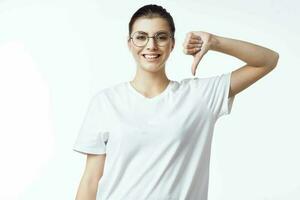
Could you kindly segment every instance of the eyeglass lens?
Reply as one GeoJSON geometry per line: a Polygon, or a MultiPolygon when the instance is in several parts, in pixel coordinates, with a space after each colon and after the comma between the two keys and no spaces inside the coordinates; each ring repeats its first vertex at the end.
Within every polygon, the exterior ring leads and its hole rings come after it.
{"type": "MultiPolygon", "coordinates": [[[[149,39],[148,34],[143,32],[135,32],[132,38],[133,39],[133,43],[137,46],[145,46],[147,43],[149,39]]],[[[157,32],[154,37],[156,42],[159,46],[164,46],[168,44],[170,37],[170,35],[168,33],[164,32],[157,32]]]]}

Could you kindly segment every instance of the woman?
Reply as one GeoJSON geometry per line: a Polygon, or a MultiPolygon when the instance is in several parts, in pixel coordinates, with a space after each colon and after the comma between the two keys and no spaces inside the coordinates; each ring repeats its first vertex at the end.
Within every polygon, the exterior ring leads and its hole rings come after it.
{"type": "Polygon", "coordinates": [[[165,64],[175,45],[175,26],[171,16],[162,6],[152,5],[147,5],[140,8],[132,17],[129,26],[128,47],[136,62],[136,74],[132,81],[120,83],[111,88],[107,88],[99,92],[92,98],[83,124],[73,149],[87,155],[86,167],[77,192],[76,200],[100,199],[107,200],[207,200],[209,173],[210,147],[215,123],[219,117],[230,113],[234,96],[270,72],[277,65],[279,54],[269,49],[243,41],[227,38],[200,31],[189,32],[186,36],[183,46],[184,53],[193,56],[192,72],[194,76],[199,62],[209,50],[219,51],[243,60],[247,64],[232,72],[206,78],[186,78],[179,82],[168,79],[165,73],[165,64]]]}

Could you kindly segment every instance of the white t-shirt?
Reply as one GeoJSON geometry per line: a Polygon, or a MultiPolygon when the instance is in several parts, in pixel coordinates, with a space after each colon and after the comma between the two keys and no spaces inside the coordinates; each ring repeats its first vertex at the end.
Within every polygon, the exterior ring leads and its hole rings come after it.
{"type": "Polygon", "coordinates": [[[234,97],[228,98],[231,72],[225,74],[203,78],[195,77],[183,79],[179,82],[172,80],[164,91],[155,97],[149,98],[142,95],[129,82],[122,82],[98,92],[91,100],[84,120],[72,150],[85,154],[106,154],[103,176],[101,178],[98,185],[97,200],[207,200],[209,177],[209,164],[212,138],[215,124],[218,118],[230,113],[234,97]]]}

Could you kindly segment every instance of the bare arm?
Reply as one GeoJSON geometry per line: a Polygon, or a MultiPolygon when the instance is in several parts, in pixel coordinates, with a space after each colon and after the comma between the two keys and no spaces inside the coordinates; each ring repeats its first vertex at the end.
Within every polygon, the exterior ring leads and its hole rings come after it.
{"type": "Polygon", "coordinates": [[[218,51],[238,58],[246,63],[245,65],[233,71],[231,78],[231,84],[229,96],[230,97],[235,95],[248,87],[267,74],[274,69],[277,64],[279,57],[278,53],[270,49],[251,43],[244,41],[213,35],[212,40],[211,46],[211,50],[218,51]]]}
{"type": "Polygon", "coordinates": [[[221,52],[235,57],[245,62],[246,64],[232,72],[231,76],[229,98],[237,94],[248,87],[267,74],[275,68],[279,59],[279,53],[265,47],[252,43],[240,40],[218,36],[207,32],[201,31],[194,31],[188,33],[185,40],[183,44],[184,49],[183,50],[185,54],[192,55],[194,56],[194,60],[192,66],[192,71],[193,75],[195,75],[197,67],[200,61],[205,54],[210,50],[221,52]]]}
{"type": "Polygon", "coordinates": [[[218,51],[235,57],[243,61],[249,65],[259,67],[265,67],[263,66],[269,67],[269,66],[273,67],[276,65],[278,58],[278,53],[272,50],[262,46],[260,46],[256,44],[245,41],[214,35],[212,37],[211,50],[218,51]]]}
{"type": "Polygon", "coordinates": [[[95,155],[91,154],[87,154],[86,165],[84,172],[79,185],[75,200],[96,200],[96,197],[98,185],[99,180],[102,177],[106,155],[107,154],[95,155]]]}

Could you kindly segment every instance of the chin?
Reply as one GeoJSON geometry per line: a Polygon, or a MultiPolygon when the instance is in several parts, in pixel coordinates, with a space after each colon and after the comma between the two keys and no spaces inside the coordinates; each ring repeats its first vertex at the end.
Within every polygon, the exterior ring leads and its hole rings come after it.
{"type": "Polygon", "coordinates": [[[150,72],[157,72],[161,70],[163,69],[161,68],[163,68],[161,64],[155,65],[148,64],[145,64],[141,65],[141,68],[143,68],[143,70],[150,72]]]}

